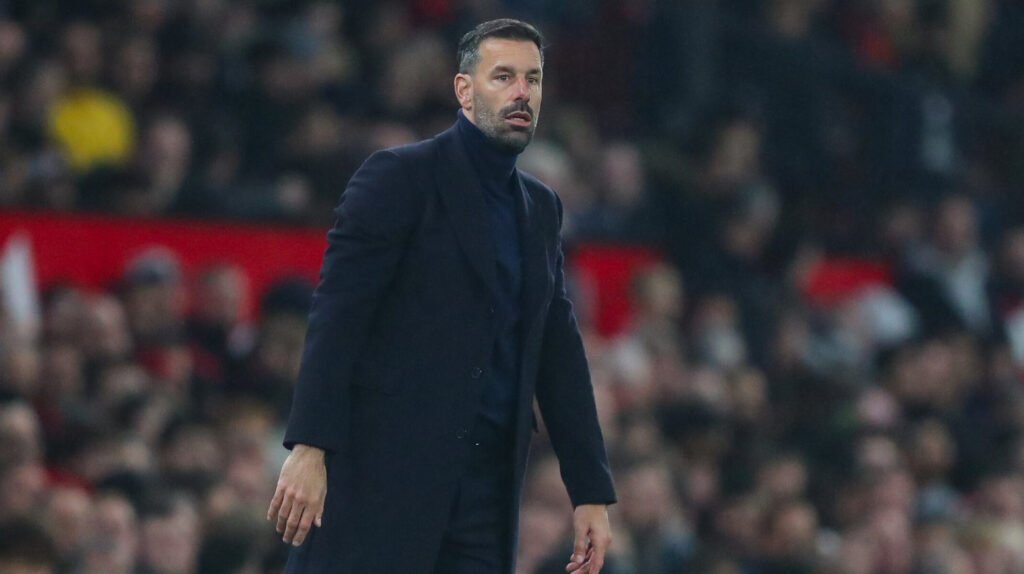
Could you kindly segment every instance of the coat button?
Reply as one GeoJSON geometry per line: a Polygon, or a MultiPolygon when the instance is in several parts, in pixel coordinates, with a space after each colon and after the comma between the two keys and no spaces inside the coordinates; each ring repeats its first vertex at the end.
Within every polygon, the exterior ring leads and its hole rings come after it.
{"type": "Polygon", "coordinates": [[[471,377],[474,379],[478,379],[482,375],[483,371],[482,369],[478,367],[474,367],[471,372],[471,377]]]}
{"type": "Polygon", "coordinates": [[[461,428],[456,431],[455,435],[457,439],[464,439],[468,433],[467,429],[463,428],[461,428]]]}
{"type": "Polygon", "coordinates": [[[488,314],[493,316],[495,313],[495,309],[493,306],[488,309],[488,314]]]}

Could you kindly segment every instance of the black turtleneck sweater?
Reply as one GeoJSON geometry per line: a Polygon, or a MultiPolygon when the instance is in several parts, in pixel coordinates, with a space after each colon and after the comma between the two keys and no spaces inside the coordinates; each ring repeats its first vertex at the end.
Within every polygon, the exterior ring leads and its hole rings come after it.
{"type": "Polygon", "coordinates": [[[515,416],[519,374],[522,275],[519,204],[522,198],[515,171],[517,155],[501,149],[493,144],[484,133],[465,117],[459,110],[458,128],[471,162],[474,166],[490,220],[496,258],[497,283],[499,290],[496,294],[495,316],[497,323],[497,334],[495,347],[491,356],[489,372],[485,372],[482,394],[482,416],[506,431],[511,430],[515,416]]]}

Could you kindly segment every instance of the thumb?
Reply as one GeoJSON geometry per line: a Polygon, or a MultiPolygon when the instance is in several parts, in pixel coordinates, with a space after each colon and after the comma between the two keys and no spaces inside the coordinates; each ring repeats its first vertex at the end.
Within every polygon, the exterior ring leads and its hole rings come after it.
{"type": "Polygon", "coordinates": [[[315,519],[315,523],[317,527],[321,527],[322,525],[322,512],[318,513],[315,519]]]}

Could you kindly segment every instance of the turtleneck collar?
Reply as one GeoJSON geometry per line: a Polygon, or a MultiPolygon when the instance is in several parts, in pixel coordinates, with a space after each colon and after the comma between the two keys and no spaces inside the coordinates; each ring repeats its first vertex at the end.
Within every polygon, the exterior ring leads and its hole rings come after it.
{"type": "Polygon", "coordinates": [[[512,174],[515,168],[518,155],[502,149],[493,143],[488,136],[484,133],[466,117],[461,109],[458,112],[457,126],[470,159],[482,180],[499,184],[505,183],[512,174]]]}

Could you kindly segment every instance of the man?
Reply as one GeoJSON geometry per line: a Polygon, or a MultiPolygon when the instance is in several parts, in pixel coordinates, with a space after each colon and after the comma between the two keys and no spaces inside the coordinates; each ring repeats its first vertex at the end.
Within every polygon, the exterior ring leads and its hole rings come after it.
{"type": "Polygon", "coordinates": [[[482,23],[461,39],[454,88],[461,108],[456,125],[430,140],[373,154],[352,177],[339,205],[310,315],[304,355],[284,445],[293,449],[283,466],[268,517],[294,548],[287,571],[292,573],[373,574],[512,574],[519,508],[536,398],[560,462],[562,476],[574,508],[575,546],[566,571],[598,574],[610,539],[606,506],[615,500],[581,338],[565,289],[560,241],[561,205],[553,192],[536,179],[515,169],[515,158],[531,140],[542,101],[542,38],[533,26],[513,19],[482,23]]]}

